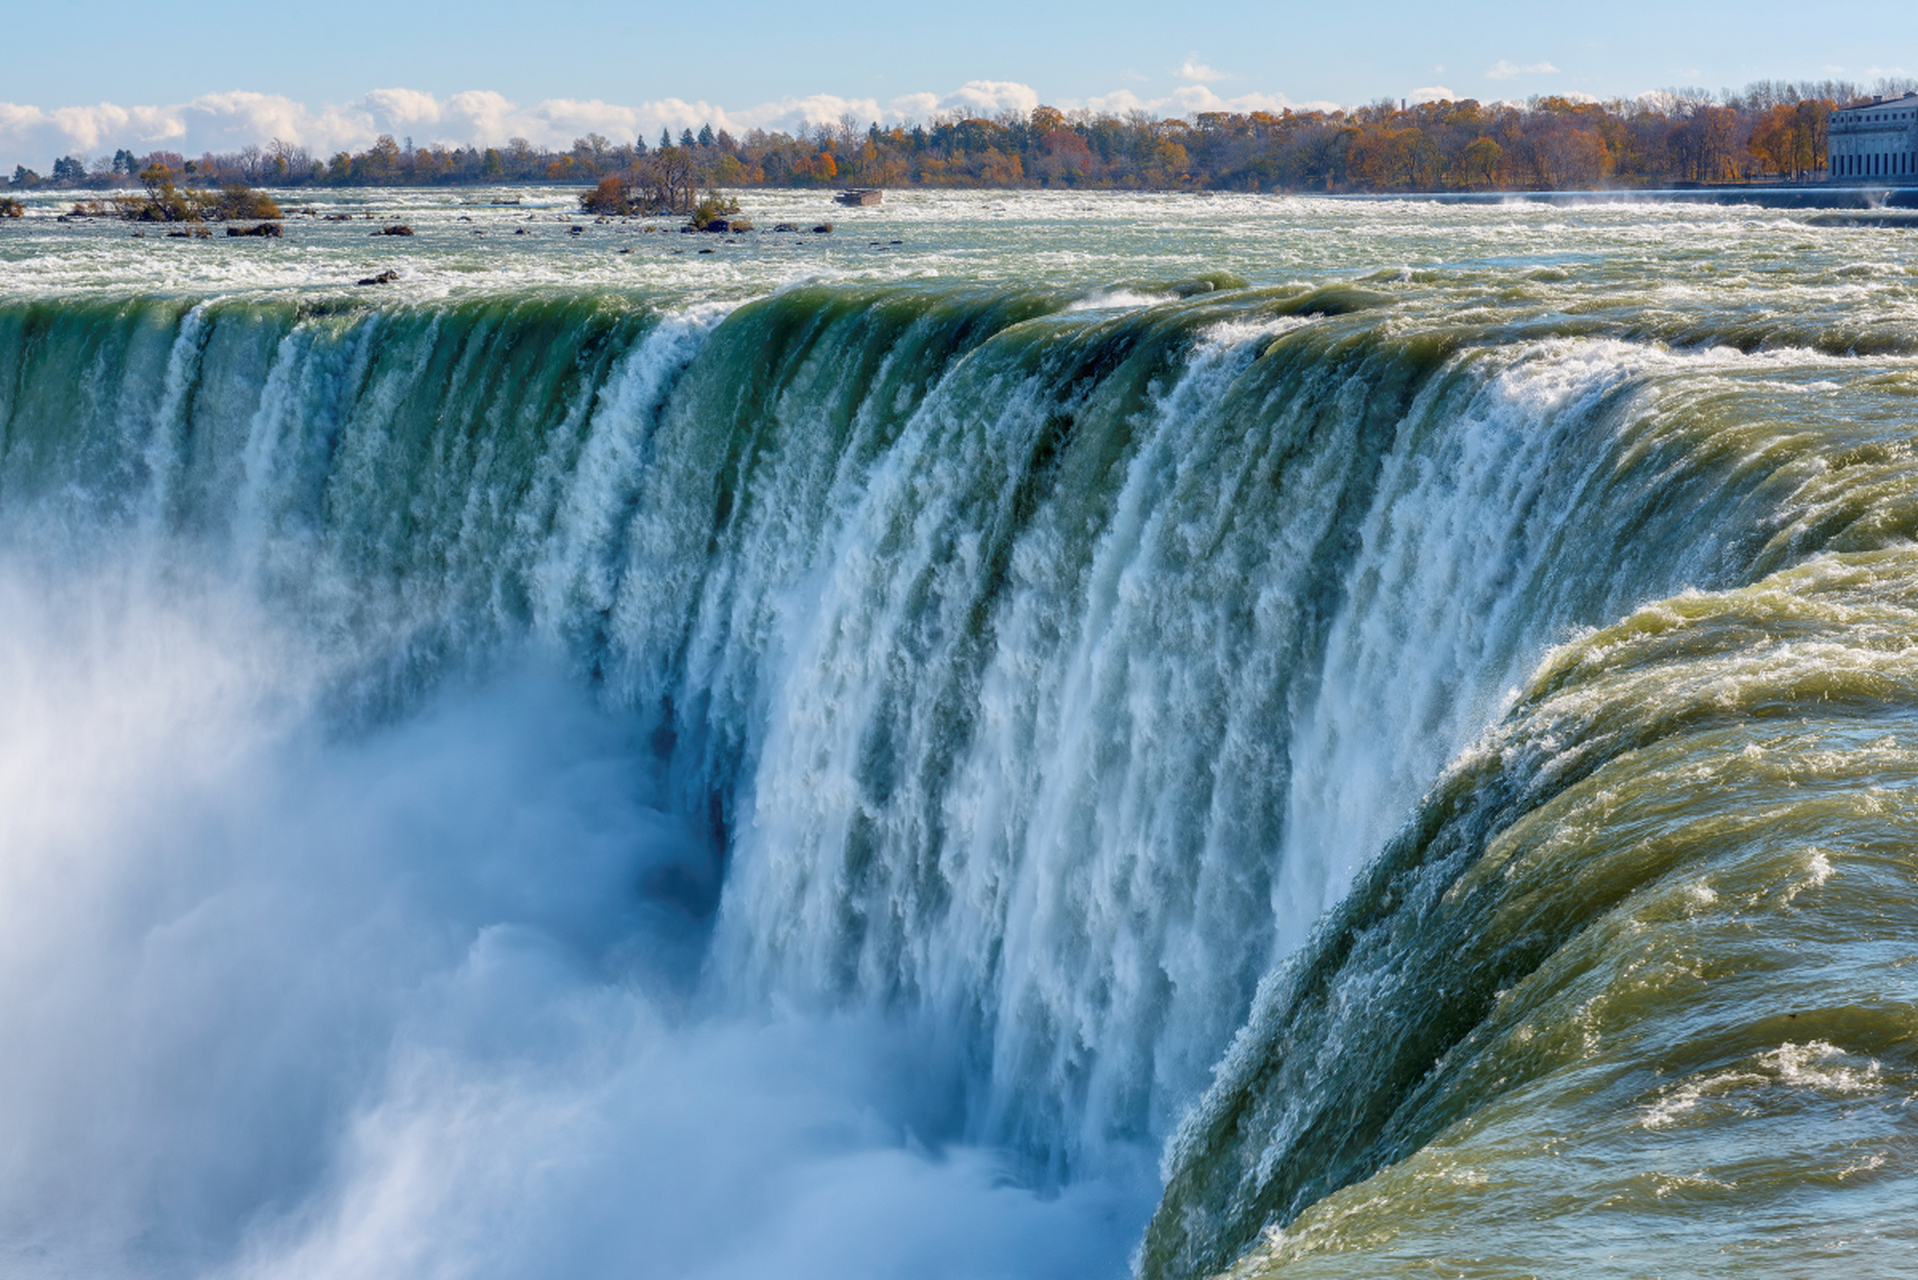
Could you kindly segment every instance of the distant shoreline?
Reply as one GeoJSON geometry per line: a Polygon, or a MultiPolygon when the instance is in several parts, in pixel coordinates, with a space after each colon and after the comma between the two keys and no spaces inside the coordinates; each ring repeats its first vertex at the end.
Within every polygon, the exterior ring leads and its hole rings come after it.
{"type": "Polygon", "coordinates": [[[1744,206],[1784,209],[1826,209],[1845,210],[1918,209],[1918,187],[1817,185],[1558,191],[1508,191],[1404,193],[1328,193],[1320,198],[1361,202],[1411,201],[1474,205],[1490,205],[1517,202],[1565,205],[1645,203],[1744,206]]]}

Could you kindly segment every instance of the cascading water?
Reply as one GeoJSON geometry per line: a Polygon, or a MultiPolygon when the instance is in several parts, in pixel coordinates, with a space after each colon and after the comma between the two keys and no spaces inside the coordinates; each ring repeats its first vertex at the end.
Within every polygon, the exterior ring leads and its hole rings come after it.
{"type": "MultiPolygon", "coordinates": [[[[750,1274],[802,1252],[823,1274],[1080,1274],[1121,1269],[1158,1187],[1150,1163],[1169,1136],[1168,1191],[1140,1258],[1149,1275],[1195,1275],[1371,1246],[1333,1223],[1272,1233],[1454,1131],[1547,1067],[1498,1068],[1516,1026],[1567,995],[1507,996],[1612,923],[1622,894],[1564,872],[1564,840],[1602,850],[1626,821],[1585,793],[1690,727],[1775,643],[1746,602],[1845,599],[1781,609],[1847,654],[1870,599],[1902,600],[1905,463],[1882,386],[1790,343],[1798,317],[1717,321],[1731,351],[1632,306],[1572,319],[1531,302],[1560,272],[1430,308],[1413,276],[1257,287],[1219,273],[1087,295],[928,280],[807,284],[758,297],[681,299],[574,286],[364,303],[338,294],[94,292],[0,299],[0,537],[12,894],[20,940],[0,965],[0,1000],[13,1016],[15,1166],[0,1181],[18,1269],[195,1274],[750,1274]],[[1796,426],[1811,399],[1847,406],[1850,433],[1796,426]]],[[[1886,1097],[1890,1039],[1853,1044],[1821,1022],[1815,1039],[1754,1051],[1886,1097]]],[[[1693,874],[1675,853],[1631,883],[1693,874]]],[[[1807,661],[1787,642],[1766,690],[1807,661]]]]}

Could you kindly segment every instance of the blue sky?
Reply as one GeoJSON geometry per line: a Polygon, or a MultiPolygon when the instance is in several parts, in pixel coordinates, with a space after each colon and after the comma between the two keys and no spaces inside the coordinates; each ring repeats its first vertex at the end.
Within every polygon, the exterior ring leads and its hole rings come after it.
{"type": "Polygon", "coordinates": [[[1842,23],[1802,3],[1691,4],[1637,0],[1581,5],[1422,4],[1383,0],[1365,6],[1224,0],[1193,6],[999,0],[917,7],[867,0],[825,5],[757,0],[656,5],[580,0],[551,5],[475,0],[455,9],[401,0],[334,0],[282,9],[234,0],[205,0],[185,9],[123,0],[11,5],[0,77],[0,162],[45,165],[62,150],[224,149],[281,135],[319,149],[362,144],[380,130],[451,143],[503,141],[496,128],[559,144],[591,128],[615,137],[690,122],[785,128],[845,111],[884,118],[1046,103],[1171,114],[1223,105],[1245,109],[1443,95],[1493,100],[1562,91],[1608,97],[1673,86],[1738,87],[1752,80],[1909,75],[1918,21],[1905,4],[1874,0],[1845,6],[1842,23]]]}

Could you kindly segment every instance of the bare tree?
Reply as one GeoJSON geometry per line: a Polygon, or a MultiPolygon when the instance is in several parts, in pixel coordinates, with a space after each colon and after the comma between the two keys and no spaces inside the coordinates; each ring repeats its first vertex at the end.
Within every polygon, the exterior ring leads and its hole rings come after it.
{"type": "Polygon", "coordinates": [[[688,212],[694,207],[700,175],[688,151],[679,147],[663,147],[634,163],[634,201],[648,211],[688,212]]]}

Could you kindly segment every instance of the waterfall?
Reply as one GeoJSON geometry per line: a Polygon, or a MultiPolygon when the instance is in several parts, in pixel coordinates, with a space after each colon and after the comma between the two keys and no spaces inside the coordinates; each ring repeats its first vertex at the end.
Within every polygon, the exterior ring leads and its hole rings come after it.
{"type": "MultiPolygon", "coordinates": [[[[595,923],[571,889],[541,919],[609,954],[642,914],[673,958],[646,982],[675,1014],[703,1026],[775,1008],[872,1031],[922,1078],[911,1139],[1007,1152],[1022,1184],[1057,1190],[1128,1177],[1176,1131],[1149,1267],[1187,1275],[1227,1266],[1282,1217],[1416,1149],[1437,1120],[1363,1127],[1325,1167],[1290,1106],[1330,1095],[1396,1107],[1444,1044],[1405,1035],[1409,995],[1391,1015],[1330,1015],[1405,960],[1405,902],[1429,912],[1496,834],[1571,783],[1529,781],[1567,737],[1548,653],[1602,654],[1599,627],[1683,592],[1735,593],[1762,576],[1849,546],[1825,468],[1802,451],[1750,447],[1749,416],[1723,411],[1741,378],[1777,376],[1761,356],[1682,351],[1635,336],[1406,322],[1357,289],[1236,289],[1117,311],[1011,289],[812,285],[676,313],[602,294],[535,293],[387,306],[161,298],[0,303],[0,543],[12,583],[115,582],[128,618],[176,595],[270,619],[260,652],[230,658],[300,673],[218,676],[218,699],[274,685],[269,719],[328,742],[382,742],[459,720],[440,706],[448,689],[506,690],[464,732],[523,727],[538,753],[504,746],[474,767],[509,793],[523,775],[599,815],[568,831],[608,915],[595,923]],[[1397,1046],[1384,1084],[1336,1057],[1356,1041],[1397,1046]],[[642,832],[637,872],[582,830],[642,832]],[[1254,1108],[1279,1137],[1237,1147],[1231,1118],[1254,1108]],[[1262,1072],[1277,1057],[1292,1093],[1271,1095],[1262,1072]]],[[[1462,926],[1422,934],[1416,980],[1440,985],[1462,926]]],[[[1467,1035],[1498,988],[1490,975],[1444,1008],[1467,1035]]]]}

